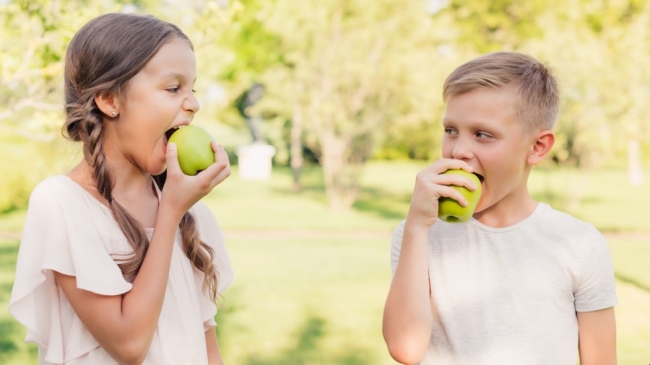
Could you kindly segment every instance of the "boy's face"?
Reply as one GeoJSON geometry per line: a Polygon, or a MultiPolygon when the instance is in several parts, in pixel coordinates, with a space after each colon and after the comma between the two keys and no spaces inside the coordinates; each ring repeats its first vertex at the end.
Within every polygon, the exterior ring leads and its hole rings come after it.
{"type": "Polygon", "coordinates": [[[521,124],[517,121],[514,106],[515,94],[513,88],[501,88],[497,89],[478,89],[462,94],[448,96],[443,123],[445,130],[442,146],[443,158],[459,159],[463,160],[473,167],[475,172],[484,178],[482,185],[483,193],[475,212],[479,212],[496,205],[502,206],[507,209],[516,207],[527,192],[526,184],[530,166],[525,162],[531,150],[532,139],[524,133],[521,124]]]}

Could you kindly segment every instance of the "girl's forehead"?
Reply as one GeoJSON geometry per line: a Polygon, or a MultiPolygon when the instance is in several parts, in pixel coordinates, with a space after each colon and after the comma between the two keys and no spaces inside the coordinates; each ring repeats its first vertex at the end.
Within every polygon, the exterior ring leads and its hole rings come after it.
{"type": "Polygon", "coordinates": [[[176,38],[164,44],[152,58],[147,63],[141,71],[148,76],[153,76],[163,78],[182,78],[191,81],[195,80],[196,76],[196,61],[194,53],[189,43],[185,40],[179,38],[176,38]]]}

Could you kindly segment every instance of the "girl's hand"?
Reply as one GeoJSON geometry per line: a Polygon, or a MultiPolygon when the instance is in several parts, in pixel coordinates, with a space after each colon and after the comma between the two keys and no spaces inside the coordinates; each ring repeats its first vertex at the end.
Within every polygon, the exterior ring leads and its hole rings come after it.
{"type": "Polygon", "coordinates": [[[217,185],[226,179],[230,174],[230,166],[228,156],[223,147],[212,140],[211,147],[215,154],[215,162],[206,169],[202,171],[195,176],[184,175],[180,168],[177,157],[177,149],[174,143],[168,143],[167,148],[166,160],[167,168],[167,175],[165,184],[162,192],[161,205],[175,213],[179,218],[193,206],[198,201],[212,190],[217,185]]]}
{"type": "Polygon", "coordinates": [[[473,168],[463,160],[442,158],[432,164],[417,174],[416,181],[407,217],[407,221],[413,224],[425,226],[427,229],[434,224],[438,217],[438,199],[441,197],[447,197],[458,201],[461,205],[466,206],[467,202],[461,193],[448,185],[463,186],[471,190],[478,188],[469,180],[459,175],[447,174],[441,174],[450,169],[462,169],[472,174],[473,168]]]}

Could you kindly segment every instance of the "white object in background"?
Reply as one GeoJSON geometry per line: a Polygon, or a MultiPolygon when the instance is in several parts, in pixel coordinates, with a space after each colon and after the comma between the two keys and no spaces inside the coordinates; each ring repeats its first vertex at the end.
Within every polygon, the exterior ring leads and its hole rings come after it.
{"type": "Polygon", "coordinates": [[[239,175],[241,179],[248,180],[265,180],[271,177],[272,165],[272,159],[276,152],[275,147],[264,143],[253,143],[255,144],[244,145],[239,147],[236,152],[238,157],[239,175]]]}

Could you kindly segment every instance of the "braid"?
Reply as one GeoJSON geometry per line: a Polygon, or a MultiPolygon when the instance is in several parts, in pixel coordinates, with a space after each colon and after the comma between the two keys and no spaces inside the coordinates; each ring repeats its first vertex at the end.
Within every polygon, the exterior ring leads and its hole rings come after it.
{"type": "Polygon", "coordinates": [[[217,295],[217,272],[216,268],[213,264],[214,254],[214,249],[200,240],[196,227],[196,223],[192,215],[188,212],[183,216],[179,225],[181,232],[183,246],[183,250],[190,261],[197,269],[204,273],[203,291],[208,294],[213,301],[216,301],[217,295]]]}
{"type": "Polygon", "coordinates": [[[82,137],[84,145],[84,155],[87,161],[94,169],[94,180],[99,193],[110,203],[112,200],[111,192],[112,188],[112,184],[106,162],[105,156],[103,152],[103,143],[102,139],[103,125],[101,118],[98,113],[93,99],[86,101],[83,111],[85,116],[82,120],[81,129],[83,130],[82,137]]]}
{"type": "Polygon", "coordinates": [[[133,253],[124,258],[116,260],[126,280],[130,282],[134,280],[144,259],[149,243],[149,239],[142,225],[134,218],[116,201],[112,197],[112,181],[106,158],[103,152],[103,140],[102,136],[103,128],[102,117],[96,106],[93,98],[88,98],[85,104],[72,103],[67,105],[68,117],[66,123],[66,129],[70,137],[74,140],[82,141],[84,146],[83,151],[85,160],[93,169],[93,179],[99,194],[107,201],[115,219],[130,245],[133,249],[133,253]]]}

